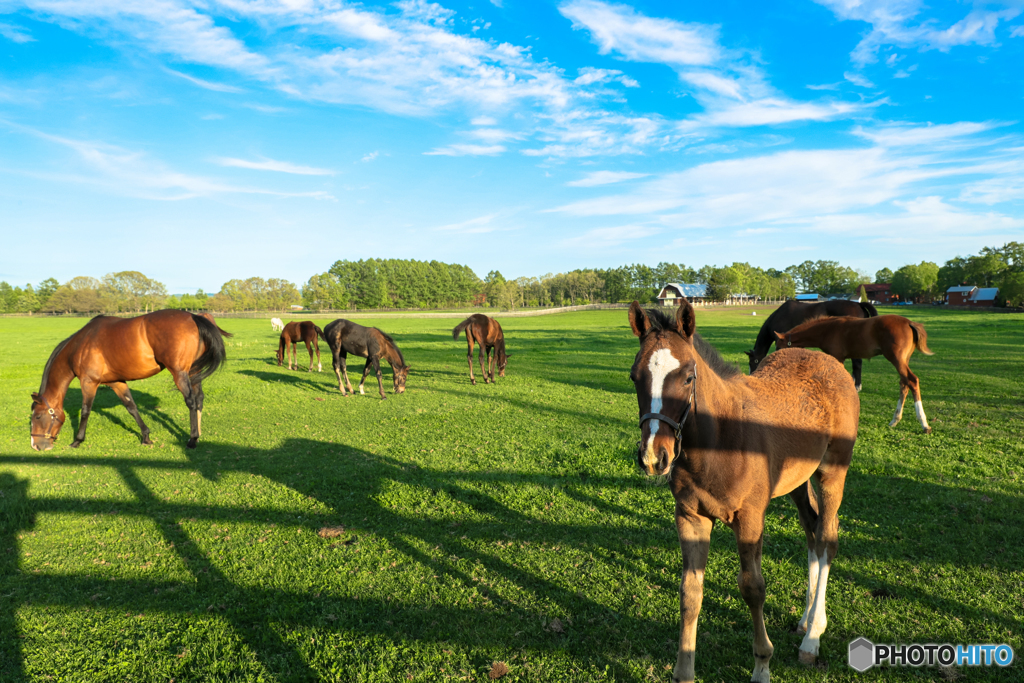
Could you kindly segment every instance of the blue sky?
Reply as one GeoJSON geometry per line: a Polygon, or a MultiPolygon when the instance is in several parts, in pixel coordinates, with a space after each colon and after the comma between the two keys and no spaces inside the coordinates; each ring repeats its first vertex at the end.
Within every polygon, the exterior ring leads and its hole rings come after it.
{"type": "Polygon", "coordinates": [[[164,282],[172,292],[215,291],[231,277],[283,277],[300,284],[337,260],[379,257],[430,259],[469,264],[481,276],[496,268],[507,277],[670,260],[696,266],[744,261],[767,268],[826,258],[865,271],[968,254],[1024,237],[1024,0],[997,3],[842,0],[751,2],[602,2],[598,0],[350,3],[339,0],[0,0],[0,278],[16,284],[135,269],[164,282]]]}

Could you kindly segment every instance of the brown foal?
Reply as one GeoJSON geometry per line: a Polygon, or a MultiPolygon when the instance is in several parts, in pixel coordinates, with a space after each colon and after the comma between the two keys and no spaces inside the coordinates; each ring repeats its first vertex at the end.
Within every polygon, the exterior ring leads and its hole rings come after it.
{"type": "Polygon", "coordinates": [[[701,609],[704,574],[713,522],[720,519],[736,534],[740,563],[739,588],[754,621],[754,665],[751,681],[767,683],[773,647],[764,625],[765,582],[760,571],[765,510],[772,498],[788,494],[796,504],[808,547],[809,584],[799,629],[807,631],[800,648],[800,662],[814,663],[826,624],[825,599],[829,570],[838,548],[838,511],[857,433],[860,403],[853,381],[842,365],[828,356],[799,349],[784,349],[767,357],[753,374],[746,377],[695,334],[695,312],[685,300],[673,320],[658,310],[645,311],[635,300],[629,310],[629,323],[641,346],[630,373],[639,401],[641,440],[638,450],[639,465],[649,475],[668,475],[675,502],[675,517],[683,558],[683,573],[680,587],[681,631],[673,681],[693,682],[698,615],[701,609]]]}
{"type": "Polygon", "coordinates": [[[882,355],[894,365],[900,377],[900,393],[895,414],[889,426],[895,426],[901,419],[908,390],[913,392],[917,417],[926,434],[932,433],[923,408],[918,377],[910,370],[909,360],[915,348],[928,356],[934,354],[927,346],[927,334],[923,325],[898,315],[884,315],[878,317],[862,319],[849,317],[823,318],[806,322],[785,333],[775,333],[778,339],[777,347],[811,347],[818,348],[841,362],[847,359],[864,359],[882,355]]]}
{"type": "Polygon", "coordinates": [[[499,377],[504,377],[508,356],[506,352],[503,330],[497,320],[482,314],[475,314],[466,319],[453,329],[453,339],[457,340],[461,332],[465,330],[468,347],[467,357],[471,382],[475,386],[476,382],[473,372],[473,362],[472,358],[474,342],[480,345],[479,356],[480,369],[486,383],[494,383],[494,365],[497,365],[499,377]],[[485,371],[484,362],[485,354],[487,359],[487,368],[485,371]],[[490,357],[493,348],[494,358],[490,357]]]}
{"type": "Polygon", "coordinates": [[[316,355],[318,371],[322,371],[318,341],[318,337],[326,339],[322,330],[311,321],[293,321],[285,325],[280,335],[279,346],[277,353],[278,366],[282,365],[283,360],[287,359],[289,370],[293,369],[293,364],[298,367],[296,356],[298,343],[304,342],[310,357],[308,372],[312,372],[314,348],[316,355]]]}

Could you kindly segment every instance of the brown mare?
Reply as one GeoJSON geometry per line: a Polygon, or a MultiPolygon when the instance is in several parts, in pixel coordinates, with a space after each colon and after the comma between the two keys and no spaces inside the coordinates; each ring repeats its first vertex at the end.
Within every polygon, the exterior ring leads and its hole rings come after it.
{"type": "Polygon", "coordinates": [[[751,681],[767,683],[773,647],[764,628],[763,609],[766,594],[761,562],[765,510],[772,498],[788,494],[796,504],[807,541],[809,577],[806,606],[798,628],[807,632],[800,647],[800,662],[814,663],[826,623],[825,600],[828,574],[838,546],[838,512],[858,427],[860,401],[852,380],[841,364],[828,356],[799,349],[784,349],[771,355],[748,377],[720,357],[695,331],[695,312],[685,300],[673,319],[659,310],[644,311],[635,300],[629,309],[629,322],[641,345],[630,374],[638,395],[641,436],[638,452],[639,466],[649,475],[668,475],[675,502],[675,516],[684,563],[680,589],[681,627],[679,649],[672,680],[693,682],[698,615],[701,609],[704,574],[714,520],[725,522],[736,534],[740,562],[739,589],[751,612],[754,628],[754,667],[751,681]]]}
{"type": "Polygon", "coordinates": [[[474,314],[463,321],[453,329],[453,340],[457,340],[464,329],[468,345],[467,358],[471,383],[475,385],[476,381],[473,372],[473,365],[472,358],[474,342],[479,344],[479,360],[481,372],[486,383],[494,383],[494,365],[497,365],[499,377],[504,377],[508,356],[506,352],[503,330],[497,320],[482,314],[474,314]],[[487,359],[487,369],[485,370],[484,362],[485,354],[487,359]],[[491,352],[493,348],[494,356],[492,361],[491,352]]]}
{"type": "Polygon", "coordinates": [[[83,403],[78,432],[71,446],[78,447],[84,439],[93,401],[99,385],[105,384],[115,392],[139,426],[142,444],[151,445],[148,427],[144,424],[126,382],[152,376],[167,368],[190,410],[190,438],[186,446],[194,449],[200,434],[204,394],[200,383],[218,368],[225,358],[223,338],[233,336],[218,327],[209,316],[194,315],[185,311],[168,309],[129,319],[99,315],[55,348],[45,366],[39,392],[32,394],[33,401],[30,428],[32,449],[45,451],[52,448],[65,420],[63,402],[72,379],[77,377],[80,383],[83,403]]]}
{"type": "Polygon", "coordinates": [[[311,321],[293,321],[286,324],[280,334],[279,347],[277,353],[278,367],[287,357],[289,370],[293,370],[293,364],[298,367],[296,356],[298,343],[304,342],[310,357],[308,372],[312,372],[314,348],[316,353],[318,371],[322,371],[318,341],[318,336],[325,339],[323,331],[311,321]],[[291,353],[289,358],[289,349],[291,353]]]}
{"type": "MultiPolygon", "coordinates": [[[[806,303],[794,300],[786,301],[768,316],[758,333],[753,349],[746,352],[749,360],[749,370],[752,374],[760,361],[765,357],[776,342],[775,332],[785,332],[808,320],[829,316],[847,316],[859,318],[875,317],[879,313],[871,303],[836,299],[817,303],[806,303]]],[[[854,358],[851,369],[856,388],[859,392],[862,387],[862,361],[854,358]]]]}
{"type": "Polygon", "coordinates": [[[908,389],[913,391],[916,414],[926,434],[931,432],[923,407],[918,377],[910,370],[909,360],[915,349],[927,355],[934,355],[927,345],[927,334],[923,325],[898,315],[885,315],[868,319],[847,318],[822,318],[806,322],[784,334],[776,333],[779,347],[816,347],[843,363],[846,358],[867,359],[881,354],[895,366],[900,378],[900,394],[895,414],[889,426],[894,426],[901,420],[908,389]]]}
{"type": "Polygon", "coordinates": [[[354,391],[347,375],[347,354],[351,353],[367,359],[359,386],[359,393],[364,395],[364,383],[370,367],[374,368],[378,381],[380,397],[385,400],[380,363],[382,358],[388,361],[393,371],[394,393],[399,394],[404,393],[407,376],[410,368],[405,364],[404,357],[391,337],[376,328],[369,328],[344,319],[338,319],[327,325],[324,331],[324,337],[330,347],[333,357],[333,366],[339,381],[339,390],[346,396],[345,385],[354,396],[354,391]]]}

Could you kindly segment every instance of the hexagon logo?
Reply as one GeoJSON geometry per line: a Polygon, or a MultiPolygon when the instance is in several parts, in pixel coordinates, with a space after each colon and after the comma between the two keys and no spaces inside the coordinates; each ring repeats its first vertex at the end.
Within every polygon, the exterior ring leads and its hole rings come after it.
{"type": "Polygon", "coordinates": [[[871,668],[874,663],[874,645],[865,638],[861,637],[849,643],[848,652],[848,662],[849,666],[859,672],[864,672],[871,668]]]}

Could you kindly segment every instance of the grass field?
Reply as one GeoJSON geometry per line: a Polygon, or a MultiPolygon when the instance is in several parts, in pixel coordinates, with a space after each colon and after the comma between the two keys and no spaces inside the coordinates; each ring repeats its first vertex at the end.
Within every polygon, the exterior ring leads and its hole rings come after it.
{"type": "MultiPolygon", "coordinates": [[[[678,634],[678,578],[681,564],[668,488],[639,474],[635,465],[637,405],[627,373],[637,347],[622,310],[504,320],[511,355],[507,377],[493,386],[468,384],[464,342],[451,341],[452,320],[389,319],[380,325],[395,337],[412,369],[404,395],[380,399],[373,380],[365,396],[340,397],[327,355],[323,374],[277,368],[269,320],[227,320],[229,363],[208,381],[200,448],[187,451],[187,409],[166,372],[131,386],[156,446],[141,447],[134,422],[109,389],[100,389],[83,447],[69,449],[81,404],[77,381],[65,401],[69,419],[54,451],[32,452],[27,427],[30,399],[52,347],[84,324],[82,319],[0,319],[0,681],[485,681],[495,661],[510,669],[502,681],[670,681],[678,634]]],[[[767,629],[776,649],[771,668],[776,680],[1022,680],[1024,610],[1024,317],[1008,314],[914,309],[900,312],[926,324],[934,357],[913,356],[934,434],[924,436],[910,409],[896,429],[887,427],[898,393],[896,372],[883,358],[865,362],[860,434],[842,508],[839,555],[832,571],[820,667],[807,670],[798,665],[796,625],[806,587],[806,555],[795,509],[786,497],[769,507],[763,567],[768,586],[767,629]],[[858,674],[846,666],[847,643],[860,635],[878,643],[1011,643],[1019,657],[1011,668],[889,669],[858,674]]],[[[715,526],[698,637],[697,676],[706,681],[748,680],[752,664],[750,616],[736,585],[738,563],[732,531],[715,526]]],[[[738,365],[764,317],[746,309],[698,311],[698,331],[738,365]]]]}

